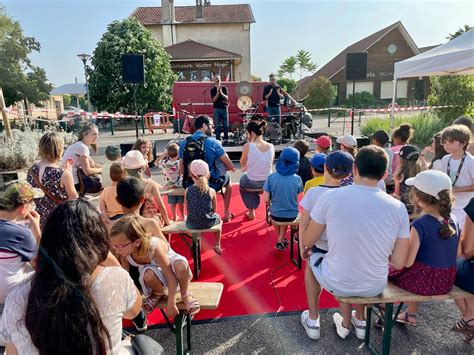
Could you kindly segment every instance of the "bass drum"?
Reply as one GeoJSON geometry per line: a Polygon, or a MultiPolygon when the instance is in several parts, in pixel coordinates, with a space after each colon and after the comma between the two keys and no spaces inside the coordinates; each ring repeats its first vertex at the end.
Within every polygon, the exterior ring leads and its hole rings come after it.
{"type": "Polygon", "coordinates": [[[265,135],[266,139],[271,140],[276,140],[281,138],[282,133],[282,129],[279,123],[275,122],[272,122],[268,124],[265,135]]]}

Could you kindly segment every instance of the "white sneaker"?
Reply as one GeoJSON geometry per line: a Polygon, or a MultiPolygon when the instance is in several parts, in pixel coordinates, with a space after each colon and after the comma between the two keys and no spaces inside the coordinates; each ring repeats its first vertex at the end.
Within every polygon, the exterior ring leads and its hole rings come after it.
{"type": "Polygon", "coordinates": [[[349,335],[350,331],[350,329],[345,328],[343,325],[343,318],[341,314],[337,312],[336,311],[333,315],[333,320],[336,327],[337,333],[342,339],[344,339],[349,335]]]}
{"type": "Polygon", "coordinates": [[[305,310],[301,315],[301,323],[305,329],[306,332],[309,338],[316,340],[320,338],[320,317],[315,321],[317,325],[313,326],[312,326],[308,324],[309,316],[309,310],[305,310]]]}
{"type": "Polygon", "coordinates": [[[364,340],[365,338],[366,321],[362,321],[357,319],[355,315],[355,310],[352,311],[351,322],[354,327],[356,336],[359,340],[364,340]]]}

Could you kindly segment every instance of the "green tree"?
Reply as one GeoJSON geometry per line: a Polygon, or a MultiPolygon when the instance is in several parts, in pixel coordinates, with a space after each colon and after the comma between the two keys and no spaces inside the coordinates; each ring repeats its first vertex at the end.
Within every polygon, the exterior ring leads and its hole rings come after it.
{"type": "Polygon", "coordinates": [[[277,82],[287,93],[291,93],[296,89],[297,85],[297,81],[289,78],[281,77],[283,78],[278,79],[277,82]]]}
{"type": "MultiPolygon", "coordinates": [[[[316,64],[312,62],[310,53],[304,50],[298,50],[296,55],[284,59],[280,67],[278,72],[279,76],[283,76],[288,75],[291,80],[294,73],[298,75],[298,83],[305,76],[309,75],[315,72],[317,68],[316,64]]],[[[300,89],[299,84],[296,88],[296,94],[298,101],[300,98],[300,89]]]]}
{"type": "Polygon", "coordinates": [[[0,84],[3,89],[6,105],[9,106],[18,101],[25,99],[32,103],[39,104],[40,101],[47,98],[52,87],[47,81],[46,73],[43,69],[34,66],[28,57],[31,52],[40,52],[40,44],[32,37],[25,36],[19,22],[13,20],[7,16],[0,14],[0,84]]]}
{"type": "Polygon", "coordinates": [[[468,25],[464,25],[464,27],[462,27],[455,32],[455,33],[447,35],[449,36],[447,37],[446,38],[446,39],[451,40],[457,37],[473,28],[474,27],[472,27],[468,25]]]}
{"type": "Polygon", "coordinates": [[[92,67],[87,67],[87,73],[89,77],[89,90],[92,104],[99,110],[106,110],[110,112],[123,111],[134,112],[133,99],[134,85],[123,83],[121,75],[122,69],[121,54],[144,54],[145,83],[138,85],[136,98],[138,109],[142,111],[150,109],[164,111],[170,109],[171,99],[171,87],[176,78],[176,76],[171,69],[169,56],[164,49],[163,45],[153,38],[151,32],[145,28],[135,19],[127,19],[122,21],[115,21],[110,24],[98,44],[91,59],[92,67]]]}
{"type": "Polygon", "coordinates": [[[305,106],[312,109],[328,107],[331,103],[335,96],[335,93],[332,86],[331,82],[325,77],[319,76],[311,82],[308,88],[308,95],[305,101],[305,106]]]}

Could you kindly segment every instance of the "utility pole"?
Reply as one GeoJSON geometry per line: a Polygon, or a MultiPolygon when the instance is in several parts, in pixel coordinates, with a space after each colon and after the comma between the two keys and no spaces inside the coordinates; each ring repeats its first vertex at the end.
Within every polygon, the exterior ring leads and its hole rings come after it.
{"type": "Polygon", "coordinates": [[[2,117],[5,130],[6,137],[9,139],[12,139],[12,135],[8,118],[6,112],[6,108],[4,99],[3,92],[2,88],[0,86],[0,109],[2,117]]]}

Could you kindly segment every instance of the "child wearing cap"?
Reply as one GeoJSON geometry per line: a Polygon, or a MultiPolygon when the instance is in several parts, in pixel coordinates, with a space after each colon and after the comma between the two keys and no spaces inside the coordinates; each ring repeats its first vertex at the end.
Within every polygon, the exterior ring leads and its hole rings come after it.
{"type": "MultiPolygon", "coordinates": [[[[0,317],[3,312],[3,305],[7,296],[13,289],[16,286],[32,275],[33,269],[28,263],[33,261],[36,256],[38,242],[41,234],[40,229],[40,216],[34,209],[34,199],[43,197],[44,195],[40,189],[35,189],[25,181],[17,181],[6,184],[0,194],[0,301],[0,317]],[[22,223],[26,218],[29,223],[29,228],[22,223]]],[[[0,336],[0,346],[4,345],[0,336]]],[[[0,333],[1,335],[1,318],[0,320],[0,333]]]]}
{"type": "Polygon", "coordinates": [[[394,177],[395,185],[394,196],[404,203],[410,216],[415,212],[414,206],[410,201],[409,195],[410,187],[406,183],[407,179],[415,177],[422,169],[421,164],[419,161],[419,151],[417,147],[410,145],[405,145],[400,150],[398,154],[400,163],[394,177]]]}
{"type": "Polygon", "coordinates": [[[120,163],[116,162],[110,166],[109,173],[112,185],[104,188],[99,197],[99,206],[102,217],[105,224],[109,224],[113,221],[123,216],[123,212],[122,207],[117,200],[117,183],[123,178],[124,174],[120,163]]]}
{"type": "MultiPolygon", "coordinates": [[[[410,239],[408,257],[404,270],[391,270],[389,277],[390,281],[399,287],[413,293],[425,296],[446,294],[451,291],[456,275],[456,260],[460,238],[459,227],[451,215],[452,196],[451,191],[451,181],[445,173],[439,171],[429,170],[418,173],[415,178],[409,178],[405,182],[408,186],[412,186],[411,201],[423,211],[422,216],[413,221],[410,232],[410,239]]],[[[418,302],[407,302],[408,306],[407,311],[399,315],[397,321],[409,324],[416,325],[418,302]]]]}
{"type": "Polygon", "coordinates": [[[326,135],[323,135],[316,139],[314,142],[316,145],[316,152],[318,153],[322,153],[327,155],[330,153],[331,149],[331,142],[332,144],[330,137],[326,135]]]}
{"type": "Polygon", "coordinates": [[[114,145],[110,145],[106,147],[105,152],[106,161],[104,163],[102,167],[102,172],[101,177],[102,181],[102,185],[104,188],[112,185],[112,181],[110,177],[110,169],[111,165],[115,162],[120,162],[121,156],[120,148],[118,146],[114,145]]]}
{"type": "Polygon", "coordinates": [[[390,141],[389,135],[383,130],[378,130],[371,135],[371,143],[384,149],[388,156],[388,161],[389,161],[387,169],[387,175],[384,180],[386,188],[389,193],[393,193],[394,189],[394,185],[393,172],[392,167],[394,154],[392,150],[386,146],[390,141]]]}
{"type": "MultiPolygon", "coordinates": [[[[264,200],[269,209],[272,221],[281,222],[289,222],[295,220],[298,215],[298,197],[299,193],[303,192],[303,184],[301,179],[297,174],[299,163],[299,151],[292,147],[286,147],[281,153],[276,165],[276,171],[270,175],[264,185],[264,200]]],[[[273,225],[278,237],[275,248],[281,251],[288,247],[289,241],[284,237],[287,227],[283,226],[273,225]]]]}
{"type": "MultiPolygon", "coordinates": [[[[199,158],[191,162],[190,169],[191,178],[193,179],[193,184],[186,189],[185,194],[188,212],[188,215],[186,221],[186,226],[191,229],[207,229],[222,222],[221,218],[216,212],[217,204],[216,191],[209,186],[209,180],[210,174],[208,164],[199,158]]],[[[216,236],[214,250],[218,255],[222,255],[221,244],[221,237],[220,233],[216,233],[216,236]]]]}
{"type": "Polygon", "coordinates": [[[325,180],[324,175],[324,166],[326,162],[326,155],[321,153],[316,153],[312,158],[310,162],[311,163],[311,167],[313,178],[304,184],[304,195],[311,188],[318,186],[324,183],[325,180]]]}
{"type": "Polygon", "coordinates": [[[441,159],[441,164],[437,169],[446,173],[451,179],[454,194],[455,198],[452,209],[460,225],[464,227],[464,222],[466,214],[463,209],[474,195],[474,157],[466,150],[471,140],[471,132],[465,125],[454,125],[446,128],[442,131],[441,140],[444,148],[448,154],[441,159]]]}
{"type": "MultiPolygon", "coordinates": [[[[354,159],[357,153],[357,141],[355,137],[351,135],[347,134],[346,135],[339,137],[336,141],[340,146],[340,150],[349,153],[354,159]]],[[[352,185],[354,180],[354,177],[352,171],[347,177],[341,180],[341,186],[345,186],[352,185]]]]}
{"type": "MultiPolygon", "coordinates": [[[[182,176],[179,170],[179,146],[175,143],[170,143],[166,148],[166,152],[157,158],[154,164],[162,169],[163,174],[165,178],[165,187],[170,189],[177,188],[182,186],[182,176]]],[[[184,196],[174,196],[168,195],[168,203],[171,208],[173,221],[177,221],[178,217],[176,208],[177,206],[184,221],[184,196]]]]}
{"type": "Polygon", "coordinates": [[[311,164],[309,158],[305,156],[309,150],[309,143],[305,140],[299,140],[294,143],[293,147],[298,150],[300,158],[299,159],[299,163],[298,170],[296,174],[301,178],[303,185],[308,181],[313,178],[311,168],[311,164]]]}

